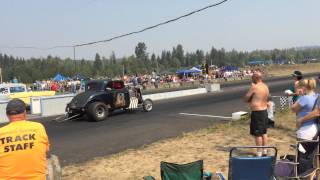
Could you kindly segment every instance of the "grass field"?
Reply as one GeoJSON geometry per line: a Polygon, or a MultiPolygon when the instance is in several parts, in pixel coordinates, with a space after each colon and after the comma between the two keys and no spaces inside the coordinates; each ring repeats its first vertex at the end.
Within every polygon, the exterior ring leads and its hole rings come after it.
{"type": "MultiPolygon", "coordinates": [[[[241,121],[217,124],[210,127],[193,132],[184,134],[180,137],[160,141],[137,149],[133,149],[109,156],[99,158],[80,164],[71,165],[63,168],[63,179],[81,179],[85,180],[94,179],[116,179],[127,180],[141,179],[145,175],[151,175],[160,180],[160,161],[165,161],[179,163],[185,163],[202,159],[204,160],[205,167],[205,171],[210,171],[212,172],[221,171],[226,175],[228,171],[228,154],[230,147],[237,146],[254,145],[253,139],[249,134],[249,120],[241,120],[241,121]]],[[[276,115],[276,128],[270,129],[268,133],[270,142],[269,144],[277,147],[280,155],[286,153],[290,150],[289,145],[295,142],[295,129],[294,114],[287,112],[276,115]]]]}
{"type": "Polygon", "coordinates": [[[303,73],[320,73],[320,63],[310,63],[308,64],[303,64],[285,65],[273,65],[267,66],[263,69],[270,75],[275,76],[287,76],[291,74],[292,74],[293,71],[298,70],[302,72],[303,73]]]}

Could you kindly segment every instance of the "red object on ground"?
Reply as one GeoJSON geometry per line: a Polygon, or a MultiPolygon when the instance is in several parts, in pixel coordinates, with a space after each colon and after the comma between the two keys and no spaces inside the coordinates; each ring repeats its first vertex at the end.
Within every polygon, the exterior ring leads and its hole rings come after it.
{"type": "Polygon", "coordinates": [[[53,91],[57,91],[58,89],[58,87],[56,83],[53,83],[51,86],[51,90],[53,91]]]}

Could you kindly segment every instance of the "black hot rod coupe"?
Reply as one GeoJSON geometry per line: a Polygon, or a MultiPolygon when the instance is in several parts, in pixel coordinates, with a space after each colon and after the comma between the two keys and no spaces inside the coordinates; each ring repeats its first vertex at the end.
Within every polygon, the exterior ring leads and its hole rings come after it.
{"type": "Polygon", "coordinates": [[[66,111],[67,116],[66,120],[77,118],[87,114],[89,120],[94,121],[99,121],[106,120],[111,112],[117,109],[127,110],[142,109],[147,112],[151,111],[153,107],[153,103],[151,99],[143,99],[140,87],[126,86],[123,81],[119,80],[93,80],[86,83],[85,88],[85,92],[78,94],[67,104],[66,111]]]}

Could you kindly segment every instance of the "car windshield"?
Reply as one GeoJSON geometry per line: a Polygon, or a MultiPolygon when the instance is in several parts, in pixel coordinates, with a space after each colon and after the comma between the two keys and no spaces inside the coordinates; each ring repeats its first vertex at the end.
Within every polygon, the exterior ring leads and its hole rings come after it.
{"type": "Polygon", "coordinates": [[[22,86],[18,86],[16,87],[10,87],[10,93],[24,92],[25,92],[25,88],[22,86]]]}
{"type": "Polygon", "coordinates": [[[103,85],[105,85],[103,83],[93,82],[89,83],[86,85],[86,91],[99,91],[103,89],[103,85]]]}

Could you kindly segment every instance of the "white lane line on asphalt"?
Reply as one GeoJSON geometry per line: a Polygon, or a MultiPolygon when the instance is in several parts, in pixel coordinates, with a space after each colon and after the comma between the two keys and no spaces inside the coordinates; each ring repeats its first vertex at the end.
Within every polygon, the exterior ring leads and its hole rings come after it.
{"type": "Polygon", "coordinates": [[[184,113],[178,113],[181,115],[195,116],[204,117],[220,118],[225,119],[232,119],[232,117],[219,116],[209,115],[198,114],[184,113]]]}

